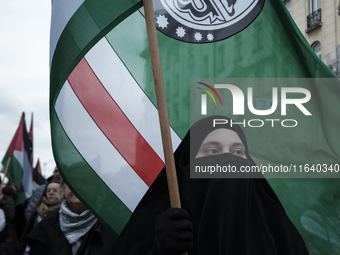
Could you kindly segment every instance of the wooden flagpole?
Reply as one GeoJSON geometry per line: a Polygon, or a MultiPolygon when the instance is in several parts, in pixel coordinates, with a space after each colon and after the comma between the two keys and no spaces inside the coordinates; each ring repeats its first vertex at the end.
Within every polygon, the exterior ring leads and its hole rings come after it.
{"type": "Polygon", "coordinates": [[[3,184],[7,175],[7,173],[10,161],[11,161],[12,156],[10,156],[7,161],[5,169],[5,173],[4,171],[5,174],[3,180],[1,180],[0,189],[0,194],[2,194],[2,190],[3,184]]]}
{"type": "Polygon", "coordinates": [[[171,207],[181,208],[178,186],[175,164],[173,153],[173,149],[171,139],[167,107],[165,95],[164,85],[161,65],[159,49],[155,22],[154,15],[152,0],[143,0],[149,45],[155,88],[157,103],[160,125],[166,169],[167,178],[170,198],[171,207]]]}
{"type": "MultiPolygon", "coordinates": [[[[160,125],[165,161],[167,179],[170,198],[171,207],[177,208],[181,208],[179,192],[176,171],[172,145],[169,121],[166,101],[162,71],[159,50],[153,6],[152,0],[143,0],[146,23],[149,45],[154,81],[157,103],[160,125]]],[[[185,252],[181,255],[186,255],[189,253],[185,252]]]]}

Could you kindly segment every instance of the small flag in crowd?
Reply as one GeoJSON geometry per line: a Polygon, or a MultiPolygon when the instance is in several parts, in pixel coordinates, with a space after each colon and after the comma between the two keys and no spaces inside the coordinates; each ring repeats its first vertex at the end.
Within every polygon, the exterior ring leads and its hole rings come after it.
{"type": "Polygon", "coordinates": [[[14,183],[17,189],[18,194],[17,195],[16,204],[20,204],[32,196],[32,169],[30,157],[30,144],[25,122],[25,114],[23,113],[17,130],[14,136],[2,161],[2,165],[6,168],[2,171],[6,173],[9,183],[14,183]]]}
{"type": "Polygon", "coordinates": [[[40,163],[39,158],[38,160],[35,167],[33,171],[33,180],[37,187],[38,186],[46,183],[46,179],[42,176],[40,163]]]}

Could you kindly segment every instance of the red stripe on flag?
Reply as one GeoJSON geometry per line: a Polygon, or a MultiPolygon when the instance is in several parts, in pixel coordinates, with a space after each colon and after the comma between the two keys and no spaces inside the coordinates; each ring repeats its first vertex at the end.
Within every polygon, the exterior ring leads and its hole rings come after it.
{"type": "Polygon", "coordinates": [[[68,80],[74,92],[86,110],[94,121],[111,143],[134,170],[143,180],[149,187],[164,166],[163,162],[136,129],[107,91],[84,58],[83,58],[69,76],[68,80]]]}
{"type": "Polygon", "coordinates": [[[9,157],[13,156],[13,154],[15,150],[19,151],[23,151],[23,134],[24,136],[25,115],[23,111],[18,128],[10,144],[8,149],[9,155],[9,157]]]}

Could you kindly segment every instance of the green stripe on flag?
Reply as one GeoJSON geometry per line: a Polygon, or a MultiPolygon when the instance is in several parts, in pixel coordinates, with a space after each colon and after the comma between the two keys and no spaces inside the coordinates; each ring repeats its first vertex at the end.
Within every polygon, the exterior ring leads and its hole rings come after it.
{"type": "MultiPolygon", "coordinates": [[[[14,183],[16,187],[22,187],[21,182],[23,175],[23,171],[22,167],[20,163],[15,156],[12,156],[11,159],[7,173],[7,177],[9,181],[9,183],[14,183]]],[[[3,160],[2,163],[4,167],[7,165],[8,158],[9,154],[9,152],[7,151],[3,160]]]]}
{"type": "MultiPolygon", "coordinates": [[[[23,170],[22,166],[15,156],[12,156],[7,173],[7,177],[9,181],[9,183],[14,183],[17,189],[17,192],[16,205],[18,205],[22,203],[27,199],[24,188],[22,184],[23,174],[23,170]]],[[[9,154],[9,152],[7,151],[2,161],[3,166],[6,166],[9,154]]]]}
{"type": "Polygon", "coordinates": [[[65,172],[61,171],[65,181],[68,185],[72,186],[74,192],[87,207],[92,209],[92,212],[105,223],[111,227],[117,236],[119,235],[130,217],[131,212],[122,202],[103,182],[83,158],[74,146],[65,133],[54,110],[51,119],[53,127],[51,136],[59,138],[53,140],[53,150],[55,158],[58,159],[58,167],[61,169],[72,169],[72,171],[65,172]],[[81,195],[77,192],[81,190],[81,195]],[[58,150],[54,148],[63,148],[58,150]]]}

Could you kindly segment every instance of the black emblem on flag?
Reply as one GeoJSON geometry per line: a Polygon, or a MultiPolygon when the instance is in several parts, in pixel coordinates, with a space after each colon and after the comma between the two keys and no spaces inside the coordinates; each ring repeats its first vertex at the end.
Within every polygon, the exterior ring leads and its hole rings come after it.
{"type": "Polygon", "coordinates": [[[252,23],[262,10],[265,0],[154,0],[154,5],[156,26],[158,30],[167,35],[178,40],[195,43],[207,43],[222,40],[231,36],[241,31],[252,23]]]}

